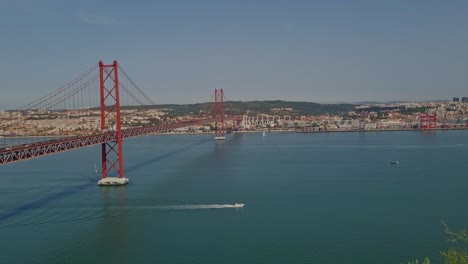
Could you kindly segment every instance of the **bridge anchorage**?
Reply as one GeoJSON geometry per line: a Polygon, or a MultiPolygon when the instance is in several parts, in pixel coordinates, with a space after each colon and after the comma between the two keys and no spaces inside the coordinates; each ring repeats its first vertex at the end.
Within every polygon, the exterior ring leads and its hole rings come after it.
{"type": "MultiPolygon", "coordinates": [[[[39,133],[56,138],[55,139],[35,137],[25,142],[18,138],[18,142],[14,143],[10,138],[9,143],[0,145],[0,165],[4,165],[91,146],[101,145],[101,178],[97,184],[101,186],[127,185],[129,181],[124,175],[123,139],[155,133],[169,132],[179,128],[204,125],[214,125],[215,140],[225,140],[225,121],[240,122],[243,117],[226,115],[224,104],[225,100],[223,89],[215,89],[215,97],[213,109],[209,106],[199,117],[192,116],[188,119],[160,121],[153,124],[138,122],[142,118],[136,114],[146,102],[151,106],[155,104],[130,78],[117,61],[107,65],[100,61],[98,65],[93,67],[66,85],[0,118],[0,132],[15,136],[17,132],[27,137],[39,133]],[[27,129],[32,129],[31,133],[26,133],[27,129]],[[42,128],[37,131],[31,128],[42,128]],[[98,89],[100,94],[96,97],[98,89]]],[[[150,111],[151,107],[145,110],[150,111]]]]}

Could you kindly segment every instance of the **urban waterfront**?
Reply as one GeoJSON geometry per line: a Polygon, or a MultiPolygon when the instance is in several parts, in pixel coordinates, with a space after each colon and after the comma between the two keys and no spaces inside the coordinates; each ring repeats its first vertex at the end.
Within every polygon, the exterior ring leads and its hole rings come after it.
{"type": "Polygon", "coordinates": [[[468,178],[466,161],[468,133],[464,131],[429,131],[407,132],[385,132],[304,134],[294,133],[268,133],[265,137],[257,133],[230,134],[225,142],[214,142],[211,135],[184,135],[148,136],[126,140],[124,145],[126,174],[131,183],[123,187],[98,188],[94,167],[100,158],[99,147],[92,147],[1,167],[0,207],[1,263],[265,263],[402,263],[427,256],[437,264],[440,252],[447,247],[444,235],[443,220],[456,230],[467,224],[468,214],[466,208],[468,178]],[[245,208],[223,208],[222,204],[246,203],[245,208]],[[388,163],[395,160],[400,161],[396,166],[388,163]]]}

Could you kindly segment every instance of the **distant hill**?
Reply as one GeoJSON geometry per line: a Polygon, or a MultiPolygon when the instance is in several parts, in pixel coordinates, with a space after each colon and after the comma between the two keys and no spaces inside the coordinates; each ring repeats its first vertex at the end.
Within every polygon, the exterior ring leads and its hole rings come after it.
{"type": "MultiPolygon", "coordinates": [[[[289,115],[293,116],[310,115],[339,114],[355,110],[355,106],[351,104],[322,104],[310,102],[295,102],[289,101],[276,100],[272,101],[231,101],[225,102],[226,113],[240,115],[246,114],[251,115],[263,114],[276,115],[289,115]]],[[[197,103],[195,104],[166,104],[150,106],[149,108],[167,111],[171,116],[190,115],[190,114],[195,115],[204,112],[211,111],[213,104],[211,103],[197,103]]]]}
{"type": "Polygon", "coordinates": [[[263,113],[273,115],[313,115],[336,114],[344,113],[355,110],[355,106],[351,104],[322,104],[310,102],[297,102],[277,100],[273,101],[250,101],[244,102],[236,101],[232,101],[225,103],[233,113],[244,114],[249,113],[256,114],[263,113]]]}
{"type": "Polygon", "coordinates": [[[359,105],[373,105],[382,104],[382,102],[374,101],[362,101],[358,102],[352,102],[352,104],[359,105]]]}
{"type": "Polygon", "coordinates": [[[410,101],[390,101],[386,102],[372,101],[361,101],[359,102],[353,102],[353,104],[366,105],[370,105],[387,104],[392,104],[403,103],[407,103],[410,101]]]}
{"type": "MultiPolygon", "coordinates": [[[[385,102],[373,101],[362,101],[358,102],[354,102],[351,104],[362,105],[371,105],[386,104],[390,104],[407,103],[412,103],[427,102],[425,101],[389,101],[385,102]]],[[[431,102],[434,102],[439,103],[451,101],[452,100],[431,100],[431,102]]]]}

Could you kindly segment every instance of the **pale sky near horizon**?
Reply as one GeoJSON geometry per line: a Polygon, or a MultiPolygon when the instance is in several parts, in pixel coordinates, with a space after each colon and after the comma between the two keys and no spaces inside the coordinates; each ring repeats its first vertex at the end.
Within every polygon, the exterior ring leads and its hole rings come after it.
{"type": "Polygon", "coordinates": [[[227,100],[253,100],[276,99],[333,103],[372,100],[379,101],[449,99],[454,96],[468,96],[468,1],[456,0],[450,1],[420,0],[411,1],[395,0],[329,1],[295,0],[181,1],[70,1],[0,0],[0,109],[14,109],[44,95],[66,83],[101,60],[110,63],[116,58],[126,71],[156,103],[184,103],[203,102],[209,99],[214,88],[224,88],[227,100]]]}

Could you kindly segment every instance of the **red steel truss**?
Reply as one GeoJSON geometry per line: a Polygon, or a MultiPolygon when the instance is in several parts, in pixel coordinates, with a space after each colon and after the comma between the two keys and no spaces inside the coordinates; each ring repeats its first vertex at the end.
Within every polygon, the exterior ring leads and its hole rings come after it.
{"type": "Polygon", "coordinates": [[[213,112],[214,116],[212,117],[216,118],[220,118],[220,123],[216,122],[215,123],[215,138],[218,137],[223,137],[225,136],[225,132],[224,111],[224,94],[223,89],[215,89],[215,99],[213,112]]]}
{"type": "Polygon", "coordinates": [[[112,130],[116,132],[115,140],[103,142],[101,145],[102,159],[102,178],[106,178],[109,173],[113,173],[120,178],[124,177],[122,138],[120,104],[118,70],[118,64],[116,60],[110,65],[104,65],[101,60],[99,63],[100,89],[100,99],[101,121],[101,132],[112,130]]]}
{"type": "MultiPolygon", "coordinates": [[[[113,131],[93,135],[64,138],[60,139],[21,145],[0,149],[0,165],[26,160],[34,158],[58,153],[104,143],[111,142],[116,142],[118,138],[117,132],[113,131]]],[[[197,125],[210,124],[214,122],[219,122],[220,118],[212,118],[210,119],[202,119],[178,122],[179,123],[166,124],[148,127],[133,128],[121,130],[122,139],[154,133],[167,132],[179,128],[197,125]]],[[[234,116],[225,119],[238,121],[243,118],[240,116],[234,116]]]]}
{"type": "Polygon", "coordinates": [[[119,68],[117,61],[112,64],[106,66],[101,60],[99,64],[101,132],[97,134],[65,138],[0,148],[0,165],[48,155],[94,145],[101,144],[102,158],[102,179],[111,176],[123,178],[124,174],[122,142],[124,138],[134,137],[154,133],[170,131],[179,128],[195,125],[210,124],[215,123],[215,137],[224,137],[225,131],[225,120],[241,121],[242,117],[238,116],[225,117],[224,106],[224,94],[223,89],[215,89],[214,115],[208,119],[197,119],[148,127],[131,128],[122,130],[121,126],[119,86],[119,78],[118,74],[119,68]]]}

